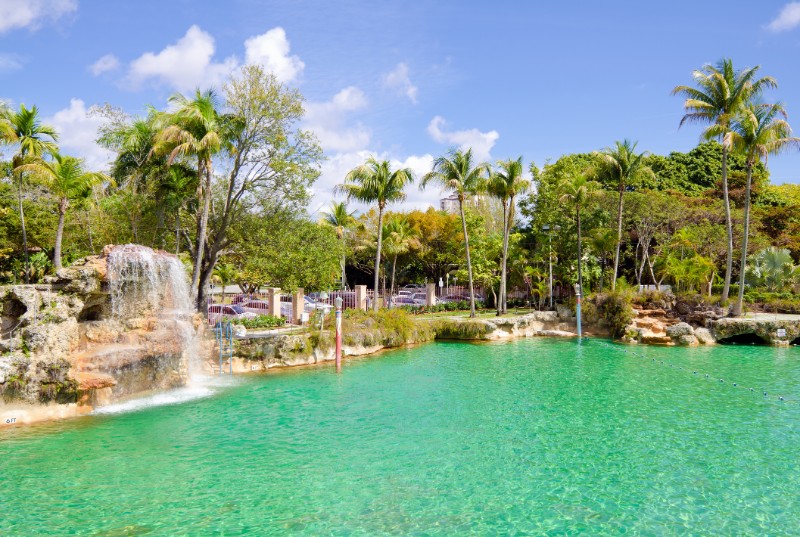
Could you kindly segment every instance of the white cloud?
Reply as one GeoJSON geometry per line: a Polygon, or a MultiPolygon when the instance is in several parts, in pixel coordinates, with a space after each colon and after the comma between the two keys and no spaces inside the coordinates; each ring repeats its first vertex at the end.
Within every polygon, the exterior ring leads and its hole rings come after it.
{"type": "Polygon", "coordinates": [[[16,28],[29,28],[34,30],[40,27],[43,20],[48,19],[53,22],[62,16],[76,11],[78,6],[77,0],[0,0],[0,33],[16,28]]]}
{"type": "Polygon", "coordinates": [[[119,61],[117,57],[112,54],[106,54],[100,58],[93,64],[89,68],[93,75],[96,76],[106,72],[116,70],[119,66],[119,61]]]}
{"type": "Polygon", "coordinates": [[[457,146],[462,150],[472,149],[473,155],[478,162],[490,159],[490,151],[499,138],[499,133],[494,130],[487,132],[482,132],[475,128],[467,130],[453,131],[447,131],[443,130],[446,123],[445,119],[440,116],[437,116],[432,119],[427,128],[427,132],[435,141],[457,146]]]}
{"type": "Polygon", "coordinates": [[[397,65],[395,69],[383,77],[383,82],[384,86],[397,92],[403,94],[410,99],[412,103],[416,104],[417,100],[418,88],[410,81],[408,65],[402,62],[397,65]]]}
{"type": "Polygon", "coordinates": [[[800,2],[790,2],[784,6],[779,15],[766,26],[770,31],[779,32],[789,30],[799,25],[800,25],[800,2]]]}
{"type": "MultiPolygon", "coordinates": [[[[379,153],[365,149],[354,151],[336,153],[323,163],[320,176],[312,189],[312,200],[309,206],[309,213],[317,213],[321,211],[326,211],[334,199],[343,199],[342,195],[334,195],[334,189],[336,185],[341,184],[349,171],[362,164],[371,156],[381,160],[389,160],[392,170],[409,167],[413,170],[417,181],[405,189],[407,199],[403,202],[390,205],[389,210],[403,210],[420,209],[424,210],[431,206],[438,206],[439,193],[431,188],[421,192],[417,186],[423,175],[431,170],[434,158],[431,154],[419,155],[411,155],[402,160],[384,153],[379,153]]],[[[351,202],[350,207],[361,212],[365,212],[373,207],[361,203],[351,202]]]]}
{"type": "MultiPolygon", "coordinates": [[[[200,87],[220,86],[228,76],[242,65],[241,59],[233,55],[219,62],[214,59],[216,49],[214,37],[195,24],[188,29],[185,35],[173,44],[169,45],[159,52],[148,52],[131,62],[127,80],[136,88],[146,81],[164,84],[184,92],[200,87]]],[[[290,45],[282,28],[276,27],[263,34],[251,37],[245,41],[245,63],[262,65],[266,70],[273,72],[280,82],[288,82],[293,80],[304,70],[304,63],[296,56],[290,55],[290,45]]]]}
{"type": "Polygon", "coordinates": [[[45,119],[44,123],[52,125],[59,134],[59,146],[63,152],[77,157],[85,159],[86,169],[93,171],[106,170],[113,157],[113,153],[101,147],[95,143],[98,129],[104,122],[103,118],[87,116],[87,108],[83,100],[73,98],[70,102],[70,106],[57,112],[50,118],[45,119]]]}
{"type": "Polygon", "coordinates": [[[305,128],[314,132],[323,148],[328,151],[341,152],[349,152],[361,150],[368,145],[371,137],[371,131],[359,122],[352,124],[347,124],[347,115],[367,107],[367,99],[364,93],[354,85],[340,90],[330,101],[318,103],[306,103],[305,128]]]}
{"type": "Polygon", "coordinates": [[[214,38],[194,24],[185,35],[174,44],[168,46],[158,53],[147,52],[132,62],[128,79],[136,86],[147,80],[152,79],[169,85],[181,91],[188,91],[200,86],[219,85],[239,64],[233,56],[220,63],[214,63],[212,59],[215,49],[214,38]]]}
{"type": "Polygon", "coordinates": [[[304,69],[305,65],[298,56],[289,55],[290,45],[285,32],[282,27],[276,27],[263,34],[249,38],[245,42],[245,63],[252,65],[261,65],[268,71],[273,72],[279,81],[288,82],[297,78],[304,69]]]}
{"type": "Polygon", "coordinates": [[[20,69],[23,65],[23,60],[19,55],[11,53],[0,53],[0,73],[5,73],[13,71],[20,69]]]}

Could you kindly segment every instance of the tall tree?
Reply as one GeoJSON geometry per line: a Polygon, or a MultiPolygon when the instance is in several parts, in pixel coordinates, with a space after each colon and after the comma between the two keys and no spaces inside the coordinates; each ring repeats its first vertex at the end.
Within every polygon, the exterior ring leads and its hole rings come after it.
{"type": "Polygon", "coordinates": [[[396,215],[388,219],[384,226],[383,234],[385,237],[385,242],[384,247],[387,255],[392,256],[392,267],[390,283],[390,295],[394,295],[396,266],[398,256],[406,253],[413,247],[419,247],[416,230],[411,225],[407,217],[399,215],[396,215]]]}
{"type": "Polygon", "coordinates": [[[576,217],[577,233],[577,252],[578,284],[582,294],[583,293],[582,272],[582,248],[581,211],[588,201],[596,192],[599,186],[596,182],[589,180],[585,174],[580,174],[566,180],[560,186],[560,199],[562,203],[571,204],[574,208],[576,217]]]}
{"type": "Polygon", "coordinates": [[[413,171],[409,168],[400,169],[392,171],[389,161],[379,161],[373,157],[369,157],[365,163],[355,168],[348,173],[343,184],[337,185],[336,191],[347,195],[348,199],[354,199],[368,204],[377,203],[378,209],[377,238],[377,249],[374,270],[374,294],[373,309],[377,309],[377,301],[379,285],[379,279],[384,211],[387,204],[403,200],[407,197],[403,190],[407,184],[413,183],[414,178],[413,171]]]}
{"type": "MultiPolygon", "coordinates": [[[[711,124],[702,132],[705,139],[723,139],[729,131],[732,120],[751,100],[759,95],[767,88],[777,86],[776,81],[770,77],[755,78],[760,66],[738,70],[734,68],[731,59],[723,59],[715,65],[707,64],[700,69],[692,72],[696,87],[680,85],[671,90],[673,95],[685,96],[684,107],[686,112],[681,120],[680,125],[696,122],[711,124]]],[[[727,301],[729,294],[732,270],[733,250],[733,234],[728,185],[728,161],[729,147],[723,144],[722,149],[722,185],[728,244],[724,285],[721,300],[727,301]]]]}
{"type": "Polygon", "coordinates": [[[62,241],[66,214],[70,201],[83,198],[91,194],[93,187],[104,182],[110,182],[111,178],[102,173],[84,171],[82,160],[69,156],[63,156],[54,152],[52,162],[39,158],[32,162],[20,166],[16,170],[22,173],[28,173],[33,179],[41,181],[58,199],[58,212],[59,216],[54,248],[53,263],[55,271],[62,269],[62,241]]]}
{"type": "Polygon", "coordinates": [[[622,232],[623,212],[624,192],[631,182],[641,176],[648,175],[653,176],[652,172],[643,162],[649,152],[636,153],[637,143],[626,139],[622,142],[616,141],[614,147],[606,148],[597,153],[602,160],[603,165],[601,169],[606,178],[617,184],[619,194],[617,216],[617,238],[615,250],[613,275],[611,285],[614,291],[618,273],[622,232]]]}
{"type": "Polygon", "coordinates": [[[347,207],[347,202],[332,202],[330,209],[323,218],[324,223],[334,228],[338,238],[342,243],[341,272],[341,283],[340,285],[342,290],[346,289],[346,258],[347,234],[350,229],[356,222],[355,215],[355,211],[348,212],[347,207]]]}
{"type": "Polygon", "coordinates": [[[432,171],[425,175],[421,184],[421,188],[425,188],[431,181],[440,185],[443,190],[454,193],[458,199],[464,239],[470,294],[470,317],[475,317],[475,305],[473,276],[466,219],[464,208],[464,203],[467,197],[474,197],[485,190],[486,178],[489,168],[487,163],[474,164],[472,150],[451,149],[447,155],[437,158],[434,162],[432,171]]]}
{"type": "Polygon", "coordinates": [[[515,199],[529,191],[531,182],[523,177],[523,171],[522,156],[517,159],[497,162],[498,169],[491,173],[487,186],[488,193],[500,200],[503,208],[503,235],[500,289],[498,304],[498,315],[505,314],[507,310],[507,267],[509,239],[515,216],[515,199]]]}
{"type": "MultiPolygon", "coordinates": [[[[212,89],[202,92],[198,89],[192,99],[177,92],[168,99],[176,111],[162,115],[163,127],[156,136],[155,154],[169,154],[168,163],[172,164],[177,157],[193,157],[197,158],[198,182],[197,196],[198,200],[197,231],[194,254],[194,265],[192,275],[192,293],[196,303],[199,295],[200,276],[203,262],[212,193],[211,189],[213,176],[213,156],[228,146],[226,118],[221,114],[217,95],[212,89]]],[[[197,307],[202,309],[203,305],[198,303],[197,307]]]]}
{"type": "Polygon", "coordinates": [[[754,165],[763,159],[765,165],[769,155],[777,154],[787,149],[800,147],[800,138],[792,137],[790,127],[786,119],[787,115],[781,103],[768,105],[764,104],[752,104],[742,111],[732,123],[724,143],[730,150],[746,155],[746,184],[744,206],[744,217],[739,287],[737,300],[733,313],[737,316],[742,314],[750,220],[751,186],[754,165]]]}
{"type": "MultiPolygon", "coordinates": [[[[17,150],[12,159],[12,168],[16,170],[20,168],[29,157],[40,157],[47,153],[57,153],[56,143],[58,136],[54,128],[41,123],[37,106],[28,109],[22,103],[18,111],[14,112],[7,108],[0,108],[0,144],[16,146],[17,150]]],[[[22,244],[26,270],[26,283],[28,283],[28,266],[29,262],[26,226],[22,201],[23,197],[24,171],[18,171],[13,171],[14,180],[17,185],[18,203],[18,210],[20,218],[22,237],[22,244]]]]}

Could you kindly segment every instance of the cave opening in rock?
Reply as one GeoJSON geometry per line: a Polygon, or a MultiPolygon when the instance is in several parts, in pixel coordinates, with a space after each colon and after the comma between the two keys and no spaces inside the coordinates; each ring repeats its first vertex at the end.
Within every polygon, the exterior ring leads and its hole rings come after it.
{"type": "Polygon", "coordinates": [[[743,333],[720,339],[718,343],[724,344],[741,345],[767,345],[768,341],[753,333],[743,333]]]}
{"type": "Polygon", "coordinates": [[[81,322],[95,321],[99,321],[104,319],[104,309],[102,304],[95,305],[84,307],[78,316],[78,321],[81,322]]]}
{"type": "Polygon", "coordinates": [[[2,329],[4,332],[16,328],[19,323],[19,318],[27,312],[27,306],[20,300],[12,297],[12,298],[5,300],[2,312],[2,329]]]}
{"type": "Polygon", "coordinates": [[[797,338],[796,338],[790,342],[790,345],[795,346],[800,346],[800,337],[799,337],[797,338]]]}

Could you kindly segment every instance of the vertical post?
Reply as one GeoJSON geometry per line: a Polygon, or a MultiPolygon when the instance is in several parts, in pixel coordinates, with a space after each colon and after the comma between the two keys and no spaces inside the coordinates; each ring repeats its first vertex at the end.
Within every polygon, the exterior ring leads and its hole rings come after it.
{"type": "Polygon", "coordinates": [[[355,308],[366,312],[367,306],[367,292],[366,285],[354,285],[356,301],[355,308]]]}
{"type": "Polygon", "coordinates": [[[576,284],[575,286],[576,296],[576,317],[577,331],[577,335],[579,339],[582,337],[581,314],[581,297],[582,291],[580,285],[576,284]]]}
{"type": "Polygon", "coordinates": [[[280,288],[267,288],[268,296],[267,300],[268,304],[268,314],[277,317],[281,317],[280,296],[280,288]]]}
{"type": "Polygon", "coordinates": [[[298,288],[293,295],[292,308],[293,320],[292,318],[293,323],[298,325],[302,324],[302,316],[305,310],[304,289],[302,288],[298,288]]]}
{"type": "Polygon", "coordinates": [[[335,299],[335,358],[336,372],[341,373],[342,347],[342,308],[343,300],[340,296],[335,299]]]}
{"type": "Polygon", "coordinates": [[[435,291],[436,287],[435,283],[426,283],[426,306],[433,306],[436,304],[436,300],[435,291]]]}

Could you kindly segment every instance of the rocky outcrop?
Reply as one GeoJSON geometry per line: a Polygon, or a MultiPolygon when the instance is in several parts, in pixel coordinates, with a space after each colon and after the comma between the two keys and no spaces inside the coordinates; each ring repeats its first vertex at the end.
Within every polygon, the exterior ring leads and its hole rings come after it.
{"type": "Polygon", "coordinates": [[[787,346],[793,341],[800,337],[800,316],[784,315],[772,315],[763,314],[752,317],[727,318],[710,321],[710,332],[717,341],[730,341],[734,342],[743,337],[746,342],[751,338],[753,343],[760,342],[775,346],[787,346]]]}
{"type": "MultiPolygon", "coordinates": [[[[103,255],[85,258],[47,278],[42,284],[0,286],[0,312],[2,316],[2,335],[0,339],[0,419],[10,413],[15,416],[26,415],[78,414],[90,410],[92,406],[134,393],[180,385],[187,380],[187,357],[184,346],[187,335],[196,333],[201,320],[175,314],[165,315],[150,302],[138,304],[132,299],[131,309],[136,315],[120,317],[113,314],[108,269],[108,257],[114,250],[108,246],[103,255]],[[54,404],[66,406],[58,411],[48,408],[54,404]]],[[[145,269],[125,274],[125,295],[129,298],[138,278],[157,284],[163,296],[170,282],[155,281],[160,276],[145,269]]],[[[141,247],[129,247],[156,259],[163,255],[141,247]]],[[[174,290],[165,293],[175,295],[174,290]]]]}

